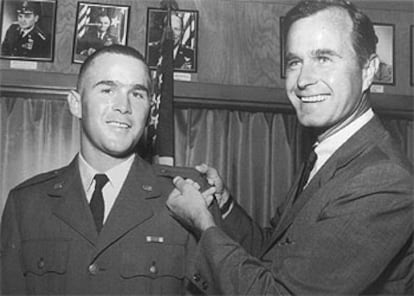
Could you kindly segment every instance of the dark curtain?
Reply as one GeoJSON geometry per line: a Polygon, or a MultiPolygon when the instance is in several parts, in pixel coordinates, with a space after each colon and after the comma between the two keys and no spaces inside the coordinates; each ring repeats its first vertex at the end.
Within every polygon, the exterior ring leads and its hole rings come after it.
{"type": "MultiPolygon", "coordinates": [[[[312,134],[300,127],[294,114],[253,112],[200,109],[175,109],[175,154],[176,164],[180,166],[192,166],[204,162],[218,169],[225,180],[233,195],[261,226],[267,226],[272,215],[285,196],[300,163],[308,151],[313,141],[312,134]]],[[[72,159],[79,148],[79,122],[71,116],[65,100],[58,100],[3,97],[0,100],[0,213],[2,212],[8,191],[23,180],[36,174],[66,165],[72,159]]],[[[383,118],[385,124],[402,146],[409,157],[413,161],[413,122],[409,120],[398,120],[394,118],[383,118]]]]}

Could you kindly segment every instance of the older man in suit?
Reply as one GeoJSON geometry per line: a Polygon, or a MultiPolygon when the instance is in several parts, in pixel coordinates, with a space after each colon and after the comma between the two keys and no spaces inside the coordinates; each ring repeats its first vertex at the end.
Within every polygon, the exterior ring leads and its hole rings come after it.
{"type": "Polygon", "coordinates": [[[150,165],[134,153],[135,147],[144,130],[150,106],[150,74],[142,55],[133,48],[119,45],[112,45],[97,51],[86,60],[81,67],[77,89],[67,97],[71,114],[81,121],[81,143],[80,152],[68,166],[36,176],[22,183],[11,191],[4,210],[1,226],[1,241],[2,295],[17,294],[58,295],[91,294],[118,295],[126,294],[143,295],[182,295],[186,291],[185,263],[189,256],[190,245],[193,239],[169,214],[165,206],[166,198],[173,188],[171,175],[177,175],[176,168],[150,165]]]}
{"type": "MultiPolygon", "coordinates": [[[[318,136],[312,159],[316,164],[304,166],[301,176],[297,177],[283,205],[272,220],[273,230],[268,234],[253,224],[237,204],[228,199],[228,193],[219,195],[224,198],[219,204],[231,204],[222,230],[216,226],[207,209],[210,198],[204,198],[188,181],[179,177],[175,178],[176,190],[171,194],[167,203],[171,211],[183,221],[202,232],[197,249],[197,258],[189,268],[194,284],[203,290],[202,282],[208,284],[207,293],[233,295],[288,295],[413,294],[414,273],[413,224],[414,211],[413,180],[412,166],[372,111],[369,101],[369,89],[379,63],[375,50],[377,39],[370,19],[346,0],[309,0],[301,2],[289,11],[285,18],[286,62],[286,88],[288,96],[302,125],[316,129],[318,136]],[[239,236],[244,248],[225,233],[239,236]],[[306,176],[305,167],[309,167],[310,175],[306,176]]],[[[203,167],[205,171],[221,189],[223,185],[214,169],[203,167]]]]}

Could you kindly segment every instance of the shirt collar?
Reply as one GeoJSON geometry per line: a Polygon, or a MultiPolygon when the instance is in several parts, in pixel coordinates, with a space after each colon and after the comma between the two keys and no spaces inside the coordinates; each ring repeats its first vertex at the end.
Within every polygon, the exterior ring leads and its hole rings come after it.
{"type": "Polygon", "coordinates": [[[112,186],[116,188],[120,188],[125,180],[128,173],[133,162],[135,158],[135,154],[132,155],[127,159],[121,163],[110,169],[105,172],[100,172],[93,168],[84,158],[80,152],[79,155],[79,168],[83,187],[87,193],[91,189],[94,180],[94,176],[99,173],[105,173],[109,179],[108,183],[112,186]]]}
{"type": "Polygon", "coordinates": [[[342,129],[325,139],[321,142],[315,144],[315,151],[318,157],[312,173],[316,173],[322,166],[334,153],[341,146],[353,135],[374,117],[374,111],[370,108],[366,112],[342,129]]]}

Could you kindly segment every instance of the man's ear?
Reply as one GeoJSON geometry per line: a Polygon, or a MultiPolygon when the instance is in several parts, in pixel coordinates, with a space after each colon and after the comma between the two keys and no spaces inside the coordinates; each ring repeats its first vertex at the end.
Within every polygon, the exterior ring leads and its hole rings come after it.
{"type": "Polygon", "coordinates": [[[67,100],[71,114],[76,117],[80,119],[82,118],[82,108],[81,95],[75,90],[71,90],[67,97],[67,100]]]}
{"type": "Polygon", "coordinates": [[[380,62],[379,58],[377,54],[372,54],[366,63],[362,70],[363,71],[362,75],[363,81],[362,88],[362,92],[365,92],[370,87],[373,82],[376,73],[379,67],[380,62]]]}

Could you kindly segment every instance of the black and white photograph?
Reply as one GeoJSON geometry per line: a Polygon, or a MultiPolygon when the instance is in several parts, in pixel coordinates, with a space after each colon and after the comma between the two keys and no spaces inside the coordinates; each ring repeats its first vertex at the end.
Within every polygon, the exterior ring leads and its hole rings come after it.
{"type": "Polygon", "coordinates": [[[129,6],[94,4],[83,2],[79,2],[77,12],[77,25],[75,33],[73,55],[73,63],[82,63],[90,55],[100,48],[114,44],[126,45],[127,41],[129,6]]]}
{"type": "Polygon", "coordinates": [[[390,24],[380,24],[378,23],[374,25],[375,32],[378,38],[377,49],[377,53],[379,57],[380,61],[379,67],[375,75],[374,79],[374,83],[377,84],[393,85],[395,84],[394,47],[394,25],[390,24]]]}
{"type": "MultiPolygon", "coordinates": [[[[198,12],[190,10],[177,10],[171,12],[171,27],[173,34],[173,49],[174,71],[183,72],[197,72],[197,45],[198,41],[197,37],[198,27],[198,12]]],[[[151,69],[155,69],[160,61],[163,36],[167,23],[167,11],[165,10],[154,8],[148,8],[147,14],[146,59],[151,69]]]]}
{"type": "Polygon", "coordinates": [[[2,1],[1,24],[1,51],[0,58],[7,59],[27,60],[38,61],[44,61],[48,62],[53,61],[54,53],[54,37],[56,10],[56,0],[27,1],[5,0],[2,1]]]}

